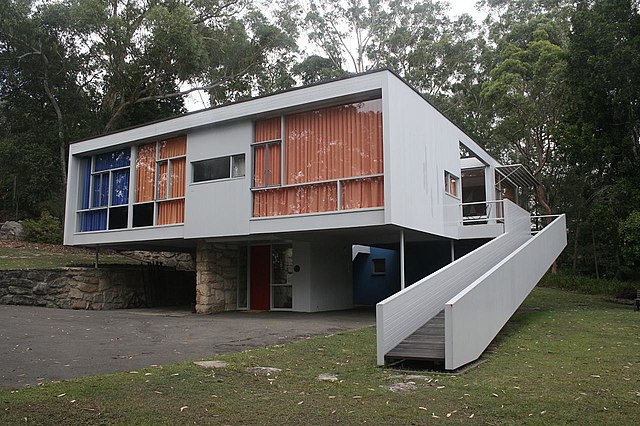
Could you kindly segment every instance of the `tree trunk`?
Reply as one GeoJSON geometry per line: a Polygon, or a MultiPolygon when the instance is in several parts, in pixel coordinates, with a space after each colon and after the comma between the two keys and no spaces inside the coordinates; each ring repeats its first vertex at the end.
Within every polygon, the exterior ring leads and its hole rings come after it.
{"type": "MultiPolygon", "coordinates": [[[[544,210],[546,215],[553,215],[552,210],[547,199],[546,192],[544,186],[540,183],[535,186],[535,198],[537,202],[541,205],[544,210]]],[[[558,271],[557,261],[554,261],[551,268],[552,273],[557,273],[558,271]]],[[[545,221],[547,225],[552,221],[552,217],[547,217],[545,221]]],[[[536,176],[536,180],[540,177],[536,176]]]]}

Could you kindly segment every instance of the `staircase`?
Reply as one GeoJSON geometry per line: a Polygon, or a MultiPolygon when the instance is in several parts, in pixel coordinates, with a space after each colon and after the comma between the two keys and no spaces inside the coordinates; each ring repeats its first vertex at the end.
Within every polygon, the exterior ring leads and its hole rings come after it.
{"type": "Polygon", "coordinates": [[[508,200],[504,200],[504,233],[479,248],[377,304],[376,309],[377,356],[378,365],[383,365],[389,360],[405,359],[444,362],[446,370],[454,370],[478,358],[534,287],[566,245],[566,227],[564,215],[558,217],[535,236],[531,235],[530,214],[508,200]]]}

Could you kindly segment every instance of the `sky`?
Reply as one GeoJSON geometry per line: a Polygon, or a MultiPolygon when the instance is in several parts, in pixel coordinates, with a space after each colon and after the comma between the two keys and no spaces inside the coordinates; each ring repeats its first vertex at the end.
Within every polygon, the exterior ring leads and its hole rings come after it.
{"type": "MultiPolygon", "coordinates": [[[[477,9],[475,5],[478,0],[448,0],[450,4],[450,15],[452,18],[460,15],[466,13],[472,16],[477,23],[481,22],[486,15],[477,9]]],[[[192,111],[202,109],[209,106],[208,96],[204,93],[198,92],[193,92],[185,98],[185,105],[188,111],[192,111]]]]}

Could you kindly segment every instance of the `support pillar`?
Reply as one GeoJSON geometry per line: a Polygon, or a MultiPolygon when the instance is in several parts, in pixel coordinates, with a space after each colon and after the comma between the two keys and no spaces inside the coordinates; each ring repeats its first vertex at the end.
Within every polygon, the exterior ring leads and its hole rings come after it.
{"type": "Polygon", "coordinates": [[[197,246],[196,259],[196,312],[202,314],[208,314],[227,311],[233,311],[237,309],[237,294],[239,247],[231,245],[211,243],[200,241],[197,246]]]}

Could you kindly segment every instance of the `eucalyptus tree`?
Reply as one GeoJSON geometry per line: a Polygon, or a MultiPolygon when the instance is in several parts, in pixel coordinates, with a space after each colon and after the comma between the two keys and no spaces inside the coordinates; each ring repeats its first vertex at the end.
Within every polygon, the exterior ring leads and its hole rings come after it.
{"type": "Polygon", "coordinates": [[[487,28],[485,36],[490,47],[490,64],[487,68],[488,77],[483,86],[482,95],[486,98],[485,109],[491,120],[488,142],[489,148],[506,160],[522,163],[539,182],[534,189],[534,198],[545,214],[553,214],[553,199],[557,190],[558,182],[567,172],[567,166],[559,159],[559,151],[566,123],[565,119],[570,91],[566,80],[568,21],[567,5],[560,1],[547,1],[523,0],[512,2],[494,0],[486,2],[491,12],[485,24],[487,28]]]}

